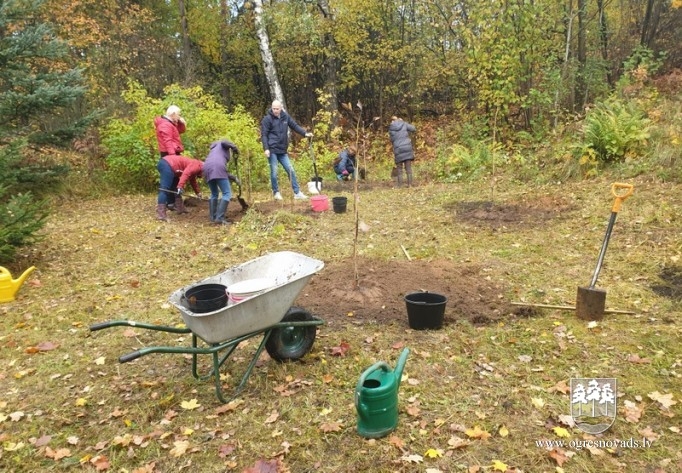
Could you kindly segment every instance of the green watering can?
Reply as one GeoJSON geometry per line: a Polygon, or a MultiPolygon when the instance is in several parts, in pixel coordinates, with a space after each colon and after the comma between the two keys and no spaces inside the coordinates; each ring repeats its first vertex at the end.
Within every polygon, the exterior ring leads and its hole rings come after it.
{"type": "Polygon", "coordinates": [[[355,404],[357,412],[357,429],[359,434],[366,438],[378,438],[386,436],[396,428],[398,423],[398,391],[404,367],[410,350],[405,347],[400,356],[395,371],[392,371],[389,365],[382,361],[374,364],[364,371],[358,382],[355,393],[355,404]]]}

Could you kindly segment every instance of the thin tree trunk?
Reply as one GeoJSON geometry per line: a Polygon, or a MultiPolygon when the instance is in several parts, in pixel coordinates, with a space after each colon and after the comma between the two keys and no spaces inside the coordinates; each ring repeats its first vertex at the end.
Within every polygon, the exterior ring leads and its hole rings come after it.
{"type": "MultiPolygon", "coordinates": [[[[601,54],[605,64],[608,64],[608,27],[607,22],[606,13],[604,9],[604,0],[597,0],[598,11],[599,19],[599,34],[601,50],[601,54]]],[[[612,82],[612,75],[610,69],[607,65],[607,80],[609,85],[613,85],[612,82]]]]}
{"type": "Polygon", "coordinates": [[[187,16],[186,11],[185,0],[178,0],[178,5],[180,20],[181,32],[183,51],[183,56],[182,60],[184,73],[185,73],[185,81],[189,82],[193,74],[193,68],[191,58],[191,47],[188,29],[187,16]]]}
{"type": "Polygon", "coordinates": [[[652,49],[653,43],[657,33],[658,25],[660,18],[661,11],[663,7],[661,0],[647,0],[645,16],[642,26],[640,44],[648,48],[652,49]]]}
{"type": "Polygon", "coordinates": [[[278,77],[276,67],[269,43],[269,37],[265,25],[263,14],[263,5],[262,0],[254,0],[254,5],[256,33],[259,41],[259,46],[263,63],[265,75],[267,80],[272,100],[278,100],[282,103],[283,109],[287,110],[283,92],[278,77]]]}
{"type": "MultiPolygon", "coordinates": [[[[338,121],[338,113],[336,113],[338,106],[338,93],[337,89],[338,67],[338,62],[336,58],[336,50],[337,52],[336,42],[331,27],[325,31],[324,38],[324,48],[326,52],[324,60],[325,85],[324,89],[330,97],[328,104],[328,111],[331,115],[333,125],[336,125],[338,121]]],[[[318,7],[329,26],[334,22],[335,18],[327,0],[318,0],[318,7]]]]}
{"type": "Polygon", "coordinates": [[[577,52],[578,66],[576,81],[576,94],[574,108],[577,111],[581,111],[586,99],[586,66],[587,56],[586,49],[587,27],[586,16],[587,0],[578,0],[578,48],[577,52]]]}
{"type": "Polygon", "coordinates": [[[563,87],[563,82],[566,78],[566,73],[570,56],[570,47],[572,39],[572,30],[574,15],[572,4],[572,0],[569,0],[568,24],[567,25],[565,49],[563,66],[562,67],[559,86],[555,93],[554,110],[555,108],[554,123],[554,128],[558,127],[560,95],[560,91],[563,87]]]}

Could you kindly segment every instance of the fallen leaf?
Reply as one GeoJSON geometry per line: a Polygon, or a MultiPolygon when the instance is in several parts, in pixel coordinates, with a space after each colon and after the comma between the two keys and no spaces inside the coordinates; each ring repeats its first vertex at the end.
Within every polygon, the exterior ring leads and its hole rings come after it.
{"type": "Polygon", "coordinates": [[[562,449],[558,448],[554,448],[548,453],[551,458],[555,460],[557,464],[561,467],[567,460],[568,462],[568,458],[565,453],[567,453],[562,449]]]}
{"type": "Polygon", "coordinates": [[[103,356],[100,356],[94,360],[94,363],[97,365],[104,365],[105,363],[105,359],[107,359],[103,356]]]}
{"type": "Polygon", "coordinates": [[[192,410],[196,409],[201,406],[198,402],[197,399],[192,399],[189,401],[182,401],[181,404],[181,408],[185,409],[186,410],[192,410]]]}
{"type": "Polygon", "coordinates": [[[88,403],[87,399],[83,398],[78,398],[75,403],[76,406],[78,407],[82,407],[87,405],[88,403]]]}
{"type": "Polygon", "coordinates": [[[410,454],[412,455],[405,455],[400,459],[408,463],[422,463],[423,461],[423,457],[419,455],[415,454],[410,454]]]}
{"type": "Polygon", "coordinates": [[[673,395],[672,393],[662,394],[657,391],[650,393],[647,396],[651,399],[661,404],[662,407],[666,409],[670,408],[673,404],[674,405],[678,403],[672,399],[673,395]]]}
{"type": "Polygon", "coordinates": [[[458,436],[452,436],[447,442],[449,446],[453,449],[456,449],[465,447],[471,444],[470,443],[469,441],[458,436]]]}
{"type": "Polygon", "coordinates": [[[67,443],[71,444],[72,445],[77,445],[79,441],[79,438],[76,436],[69,436],[67,439],[67,443]]]}
{"type": "Polygon", "coordinates": [[[148,464],[141,467],[136,468],[132,470],[132,473],[153,473],[155,472],[156,462],[152,462],[148,464]]]}
{"type": "Polygon", "coordinates": [[[641,364],[647,364],[651,363],[651,359],[647,358],[640,358],[638,354],[631,354],[627,356],[627,361],[632,363],[641,364]]]}
{"type": "Polygon", "coordinates": [[[643,412],[643,408],[641,405],[639,406],[635,403],[629,400],[625,400],[622,410],[625,415],[626,422],[633,423],[637,423],[640,419],[643,412]]]}
{"type": "Polygon", "coordinates": [[[218,450],[218,454],[220,458],[224,458],[230,455],[234,452],[235,448],[235,445],[231,443],[227,444],[224,444],[220,445],[218,450]]]}
{"type": "Polygon", "coordinates": [[[66,448],[57,449],[56,451],[51,448],[47,445],[45,452],[45,456],[54,460],[57,461],[71,456],[71,451],[66,448]]]}
{"type": "Polygon", "coordinates": [[[270,424],[276,422],[279,416],[279,414],[277,411],[273,410],[268,417],[264,422],[266,424],[270,424]]]}
{"type": "Polygon", "coordinates": [[[550,393],[555,391],[564,394],[566,394],[570,392],[570,387],[566,382],[565,380],[561,380],[551,388],[547,389],[547,392],[550,393]]]}
{"type": "Polygon", "coordinates": [[[328,423],[325,423],[321,424],[320,429],[324,433],[341,431],[341,424],[337,422],[332,422],[328,423]]]}
{"type": "Polygon", "coordinates": [[[506,437],[509,435],[509,431],[504,425],[499,428],[498,433],[501,437],[506,437]]]}
{"type": "Polygon", "coordinates": [[[238,407],[244,403],[244,401],[240,399],[236,399],[238,400],[233,400],[227,403],[220,406],[214,410],[215,415],[216,414],[222,414],[228,412],[234,411],[238,407]]]}
{"type": "Polygon", "coordinates": [[[543,408],[545,404],[545,401],[541,398],[532,398],[531,401],[533,405],[534,406],[539,409],[543,408]]]}
{"type": "Polygon", "coordinates": [[[107,457],[103,455],[97,455],[91,459],[90,463],[94,465],[96,469],[96,471],[102,471],[106,470],[110,467],[110,463],[107,457]]]}
{"type": "Polygon", "coordinates": [[[567,438],[571,436],[567,429],[557,426],[552,429],[555,434],[559,437],[563,438],[567,438]]]}
{"type": "Polygon", "coordinates": [[[436,449],[430,448],[432,449],[429,449],[425,452],[424,457],[431,458],[439,458],[443,456],[444,451],[440,449],[436,449]]]}
{"type": "Polygon", "coordinates": [[[173,443],[174,447],[170,450],[170,454],[175,457],[179,457],[185,454],[188,449],[190,445],[189,441],[174,441],[173,443]]]}
{"type": "Polygon", "coordinates": [[[341,357],[346,356],[347,352],[351,349],[349,343],[345,342],[341,342],[338,347],[332,347],[330,352],[332,356],[337,356],[341,357]]]}
{"type": "Polygon", "coordinates": [[[519,357],[518,355],[518,360],[523,363],[529,363],[531,362],[533,358],[529,355],[520,355],[519,357]]]}
{"type": "Polygon", "coordinates": [[[492,467],[494,471],[497,471],[504,472],[508,471],[508,465],[498,460],[494,460],[492,463],[492,467]]]}
{"type": "Polygon", "coordinates": [[[394,435],[391,435],[388,440],[388,443],[394,446],[400,450],[404,450],[404,441],[400,438],[394,435]]]}
{"type": "Polygon", "coordinates": [[[14,422],[18,422],[20,420],[25,416],[24,412],[20,411],[17,411],[9,414],[9,418],[14,422]]]}
{"type": "Polygon", "coordinates": [[[419,416],[421,411],[420,411],[419,407],[418,407],[414,405],[409,405],[408,407],[407,405],[406,411],[410,416],[415,417],[419,416]]]}
{"type": "Polygon", "coordinates": [[[568,426],[569,427],[575,427],[575,420],[571,415],[563,414],[558,416],[559,421],[564,425],[568,426]]]}
{"type": "Polygon", "coordinates": [[[473,429],[468,429],[464,432],[469,438],[473,438],[477,439],[486,440],[491,437],[491,434],[486,431],[481,429],[480,426],[476,425],[473,429]]]}
{"type": "Polygon", "coordinates": [[[651,442],[658,440],[660,437],[660,435],[656,433],[652,430],[650,426],[648,426],[644,429],[642,429],[638,430],[639,433],[648,440],[653,441],[651,442]]]}

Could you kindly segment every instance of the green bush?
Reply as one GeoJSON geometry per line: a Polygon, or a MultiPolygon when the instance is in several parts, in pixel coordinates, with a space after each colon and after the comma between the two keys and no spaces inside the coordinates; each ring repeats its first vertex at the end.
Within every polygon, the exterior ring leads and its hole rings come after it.
{"type": "Polygon", "coordinates": [[[107,149],[107,179],[118,188],[131,188],[137,190],[154,190],[158,182],[157,164],[159,157],[155,131],[153,121],[155,117],[163,114],[169,105],[174,104],[181,108],[183,117],[187,120],[187,131],[181,136],[185,150],[184,155],[203,160],[208,152],[210,143],[220,139],[227,139],[236,143],[241,152],[240,165],[243,171],[248,171],[252,179],[263,180],[267,178],[267,159],[252,159],[252,155],[263,155],[258,135],[259,123],[240,106],[229,113],[211,96],[204,93],[200,87],[184,89],[177,85],[166,87],[164,99],[150,98],[140,84],[131,81],[127,90],[122,94],[124,99],[133,108],[131,118],[113,118],[101,130],[103,146],[107,149]]]}
{"type": "Polygon", "coordinates": [[[634,157],[644,152],[649,136],[650,120],[635,106],[628,102],[624,102],[616,98],[612,98],[600,103],[587,113],[583,128],[585,148],[593,151],[597,160],[607,163],[621,161],[627,157],[634,157]]]}

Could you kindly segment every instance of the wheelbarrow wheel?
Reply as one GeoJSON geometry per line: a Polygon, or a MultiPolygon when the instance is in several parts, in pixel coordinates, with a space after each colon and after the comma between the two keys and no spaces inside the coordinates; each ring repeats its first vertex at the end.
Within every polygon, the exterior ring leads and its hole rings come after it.
{"type": "MultiPolygon", "coordinates": [[[[273,329],[266,343],[265,347],[270,357],[279,362],[297,360],[301,358],[310,351],[315,340],[317,330],[315,325],[302,326],[279,328],[273,329]]],[[[309,321],[313,320],[313,315],[301,308],[293,307],[283,317],[282,322],[295,322],[309,321]]]]}

